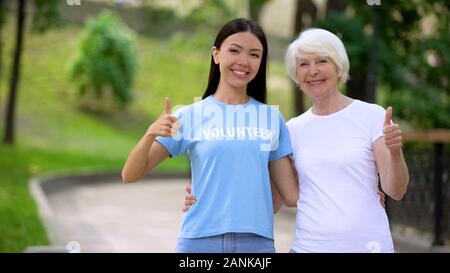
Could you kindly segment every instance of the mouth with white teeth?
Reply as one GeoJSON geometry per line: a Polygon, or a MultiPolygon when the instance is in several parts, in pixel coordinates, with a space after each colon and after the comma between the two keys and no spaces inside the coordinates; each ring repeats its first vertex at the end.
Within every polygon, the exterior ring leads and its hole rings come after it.
{"type": "Polygon", "coordinates": [[[232,73],[237,77],[239,78],[243,78],[250,74],[250,72],[246,71],[231,69],[232,73]]]}
{"type": "Polygon", "coordinates": [[[317,85],[319,85],[325,82],[325,80],[323,79],[319,80],[316,80],[306,81],[307,84],[312,86],[317,85]]]}

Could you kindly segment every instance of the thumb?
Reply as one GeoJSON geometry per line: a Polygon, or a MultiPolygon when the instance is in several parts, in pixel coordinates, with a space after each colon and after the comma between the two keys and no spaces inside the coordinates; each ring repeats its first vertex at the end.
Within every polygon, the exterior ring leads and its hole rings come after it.
{"type": "Polygon", "coordinates": [[[192,190],[191,185],[187,184],[189,185],[186,185],[186,192],[189,194],[191,194],[192,190]]]}
{"type": "Polygon", "coordinates": [[[391,124],[392,114],[392,107],[390,106],[386,109],[386,113],[384,122],[384,126],[387,126],[391,124]]]}
{"type": "Polygon", "coordinates": [[[170,114],[170,100],[167,96],[165,99],[164,114],[170,114]]]}

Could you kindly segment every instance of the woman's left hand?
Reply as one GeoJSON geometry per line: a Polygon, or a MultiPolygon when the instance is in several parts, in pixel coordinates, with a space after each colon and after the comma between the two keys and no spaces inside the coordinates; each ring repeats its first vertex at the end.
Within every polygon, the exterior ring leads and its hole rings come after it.
{"type": "Polygon", "coordinates": [[[187,212],[190,208],[191,206],[195,204],[196,200],[196,197],[192,195],[192,187],[188,184],[185,189],[186,191],[185,201],[184,206],[182,209],[183,212],[187,212]]]}
{"type": "Polygon", "coordinates": [[[384,122],[383,135],[386,147],[392,153],[397,153],[401,151],[402,145],[402,132],[400,129],[399,125],[394,123],[391,123],[392,113],[392,108],[393,107],[389,106],[386,111],[385,121],[384,122]]]}
{"type": "Polygon", "coordinates": [[[384,209],[386,208],[385,205],[385,196],[384,192],[380,191],[378,191],[378,194],[380,199],[380,203],[384,209]]]}

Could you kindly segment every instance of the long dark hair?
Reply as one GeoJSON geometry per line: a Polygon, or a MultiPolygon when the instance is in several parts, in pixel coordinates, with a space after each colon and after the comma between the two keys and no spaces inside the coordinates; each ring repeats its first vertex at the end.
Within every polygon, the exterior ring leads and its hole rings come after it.
{"type": "MultiPolygon", "coordinates": [[[[215,40],[214,45],[218,50],[226,38],[236,33],[243,32],[250,32],[258,38],[263,47],[263,52],[260,67],[257,74],[253,80],[248,83],[247,90],[247,94],[262,103],[266,103],[266,70],[268,54],[268,49],[267,40],[264,32],[260,26],[253,21],[242,18],[238,18],[228,22],[221,28],[215,40]]],[[[220,74],[219,65],[215,63],[213,57],[211,56],[210,74],[209,75],[208,84],[202,98],[204,99],[210,95],[214,94],[217,90],[220,79],[220,74]]]]}

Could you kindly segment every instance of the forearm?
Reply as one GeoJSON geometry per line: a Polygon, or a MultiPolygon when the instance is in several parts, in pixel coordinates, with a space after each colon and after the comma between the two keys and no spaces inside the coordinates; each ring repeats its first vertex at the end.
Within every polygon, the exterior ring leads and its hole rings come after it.
{"type": "Polygon", "coordinates": [[[386,188],[385,192],[392,198],[396,200],[402,199],[407,190],[407,186],[409,182],[409,174],[408,169],[401,149],[398,153],[391,153],[390,156],[388,171],[386,174],[386,188]]]}
{"type": "Polygon", "coordinates": [[[285,157],[280,159],[269,162],[269,169],[271,180],[281,196],[284,204],[289,207],[296,207],[299,196],[299,184],[296,176],[295,171],[289,158],[285,157]]]}
{"type": "Polygon", "coordinates": [[[145,176],[146,171],[148,163],[148,157],[150,149],[155,139],[154,135],[146,134],[141,139],[136,146],[132,150],[129,155],[122,171],[122,178],[125,183],[134,182],[140,179],[145,176]]]}
{"type": "Polygon", "coordinates": [[[282,198],[281,195],[276,187],[271,180],[271,190],[272,194],[273,210],[274,214],[276,213],[280,210],[284,203],[282,198]]]}

